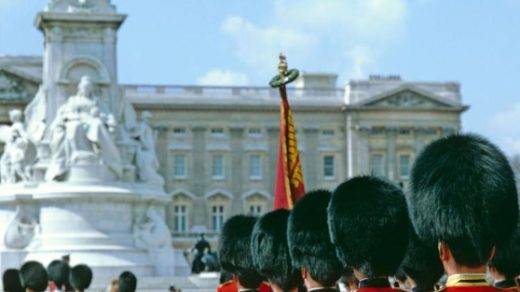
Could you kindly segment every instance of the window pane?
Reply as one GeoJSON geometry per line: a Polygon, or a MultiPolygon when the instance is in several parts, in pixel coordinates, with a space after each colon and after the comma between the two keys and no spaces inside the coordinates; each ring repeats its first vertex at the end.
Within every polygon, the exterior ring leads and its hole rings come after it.
{"type": "Polygon", "coordinates": [[[174,128],[173,131],[174,134],[177,135],[181,135],[186,134],[186,129],[184,128],[174,128]]]}
{"type": "Polygon", "coordinates": [[[400,176],[403,177],[409,177],[410,173],[410,155],[400,155],[399,162],[400,172],[400,176]]]}
{"type": "Polygon", "coordinates": [[[333,172],[335,171],[334,166],[334,156],[330,155],[327,155],[323,157],[323,173],[324,177],[334,177],[335,173],[333,172]]]}
{"type": "Polygon", "coordinates": [[[224,177],[224,170],[223,155],[221,154],[214,154],[212,158],[212,176],[215,177],[224,177]]]}
{"type": "Polygon", "coordinates": [[[249,156],[249,176],[253,178],[260,178],[262,175],[262,169],[261,156],[257,154],[254,154],[249,156]]]}
{"type": "Polygon", "coordinates": [[[248,134],[251,136],[260,136],[261,134],[261,129],[259,128],[252,128],[248,129],[248,134]]]}
{"type": "Polygon", "coordinates": [[[175,231],[179,232],[183,232],[187,230],[187,221],[186,206],[184,205],[178,205],[174,206],[174,227],[175,231]]]}
{"type": "Polygon", "coordinates": [[[183,154],[175,154],[174,157],[174,176],[179,177],[187,176],[186,175],[186,156],[183,154]]]}
{"type": "Polygon", "coordinates": [[[211,134],[214,135],[223,135],[224,133],[224,129],[222,128],[212,128],[211,130],[211,134]]]}
{"type": "Polygon", "coordinates": [[[384,174],[384,168],[383,159],[383,155],[379,154],[374,154],[371,156],[370,165],[370,170],[373,175],[378,176],[383,176],[384,174]]]}
{"type": "Polygon", "coordinates": [[[215,231],[220,231],[224,222],[224,206],[220,205],[216,206],[213,206],[212,209],[213,210],[211,218],[212,218],[212,229],[215,231]]]}
{"type": "Polygon", "coordinates": [[[322,135],[325,136],[333,136],[334,134],[334,130],[332,129],[325,129],[322,131],[322,135]]]}

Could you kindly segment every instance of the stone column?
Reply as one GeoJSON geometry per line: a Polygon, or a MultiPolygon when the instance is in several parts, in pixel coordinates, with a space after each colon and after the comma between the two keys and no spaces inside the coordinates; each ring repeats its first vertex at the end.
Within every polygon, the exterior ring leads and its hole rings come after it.
{"type": "Polygon", "coordinates": [[[59,79],[59,72],[58,68],[62,65],[60,45],[63,39],[63,30],[59,27],[43,27],[44,35],[44,54],[42,80],[46,87],[47,101],[47,107],[46,111],[47,123],[49,125],[53,122],[57,109],[64,101],[66,97],[64,93],[59,90],[59,85],[54,81],[59,79]]]}
{"type": "MultiPolygon", "coordinates": [[[[195,225],[201,225],[206,226],[208,221],[207,206],[204,196],[206,191],[205,186],[207,184],[206,179],[205,162],[205,147],[206,143],[205,141],[206,127],[192,127],[193,138],[192,157],[192,164],[190,176],[191,178],[191,192],[195,194],[197,198],[194,202],[191,222],[195,225]]],[[[189,171],[190,167],[188,167],[189,171]]]]}
{"type": "Polygon", "coordinates": [[[118,97],[109,99],[109,104],[110,108],[114,113],[119,110],[118,105],[118,101],[120,97],[118,94],[120,93],[117,86],[118,82],[117,69],[117,31],[111,27],[106,27],[103,33],[103,36],[105,55],[106,60],[105,61],[111,83],[109,87],[109,96],[118,97]]]}
{"type": "Polygon", "coordinates": [[[163,177],[165,179],[167,192],[171,188],[170,184],[171,180],[171,173],[170,169],[171,164],[170,162],[171,158],[169,154],[169,147],[172,137],[172,130],[170,127],[157,125],[159,126],[153,127],[157,133],[156,144],[156,155],[159,162],[159,172],[163,177]]]}
{"type": "MultiPolygon", "coordinates": [[[[319,142],[318,128],[313,128],[309,127],[304,129],[304,131],[306,146],[304,158],[305,163],[302,167],[304,172],[304,177],[306,189],[309,190],[314,189],[318,187],[321,170],[320,168],[321,162],[321,156],[318,150],[319,142]]],[[[302,157],[299,158],[302,159],[302,157]]]]}
{"type": "Polygon", "coordinates": [[[244,174],[245,165],[244,161],[245,161],[243,148],[242,145],[244,128],[240,127],[230,127],[230,148],[231,166],[230,173],[231,177],[229,178],[231,189],[233,195],[233,199],[231,203],[231,215],[243,213],[244,207],[243,201],[241,195],[243,194],[247,175],[244,174]]]}
{"type": "Polygon", "coordinates": [[[266,157],[267,169],[270,170],[266,175],[266,179],[267,185],[271,186],[272,189],[270,190],[271,194],[274,190],[274,185],[276,173],[276,165],[278,153],[279,137],[279,128],[276,126],[267,127],[268,151],[268,156],[266,157]]]}
{"type": "Polygon", "coordinates": [[[396,129],[388,129],[386,133],[386,139],[387,151],[386,156],[387,175],[388,179],[392,180],[396,180],[397,178],[397,174],[396,151],[396,139],[397,133],[396,129]]]}

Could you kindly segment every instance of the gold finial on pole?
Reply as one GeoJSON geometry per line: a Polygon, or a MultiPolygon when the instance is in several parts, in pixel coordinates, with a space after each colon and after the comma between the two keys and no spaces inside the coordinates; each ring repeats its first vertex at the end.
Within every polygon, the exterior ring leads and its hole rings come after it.
{"type": "Polygon", "coordinates": [[[295,69],[288,69],[288,65],[287,63],[286,56],[282,53],[280,53],[279,57],[278,72],[279,74],[273,77],[269,83],[271,87],[276,88],[285,88],[285,84],[286,85],[294,81],[299,75],[299,71],[295,69]]]}
{"type": "Polygon", "coordinates": [[[280,53],[279,58],[279,63],[278,68],[279,74],[282,80],[287,76],[288,66],[286,59],[286,56],[282,53],[280,53]]]}

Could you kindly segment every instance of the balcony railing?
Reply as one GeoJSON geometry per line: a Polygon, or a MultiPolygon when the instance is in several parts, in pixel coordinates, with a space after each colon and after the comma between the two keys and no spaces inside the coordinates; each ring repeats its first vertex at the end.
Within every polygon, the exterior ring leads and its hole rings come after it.
{"type": "MultiPolygon", "coordinates": [[[[125,96],[132,97],[165,97],[188,98],[205,98],[233,99],[238,98],[245,99],[249,98],[254,99],[279,99],[279,94],[277,89],[268,87],[240,86],[190,86],[168,85],[132,85],[121,85],[122,89],[125,96]]],[[[343,98],[346,90],[339,88],[299,88],[289,87],[287,90],[290,97],[296,98],[300,97],[302,98],[311,97],[330,98],[332,99],[343,98]]]]}

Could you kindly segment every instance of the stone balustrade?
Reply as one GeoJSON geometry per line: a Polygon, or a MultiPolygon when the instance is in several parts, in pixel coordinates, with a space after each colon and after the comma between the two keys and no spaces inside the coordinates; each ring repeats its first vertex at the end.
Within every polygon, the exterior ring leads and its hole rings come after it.
{"type": "MultiPolygon", "coordinates": [[[[189,98],[199,98],[203,99],[212,98],[220,98],[263,99],[270,100],[272,99],[279,100],[279,94],[277,88],[253,86],[193,86],[171,85],[121,85],[124,96],[131,97],[166,97],[189,98]]],[[[313,98],[329,98],[334,99],[343,98],[346,90],[339,88],[297,88],[291,87],[287,89],[288,95],[292,97],[313,98]]]]}

